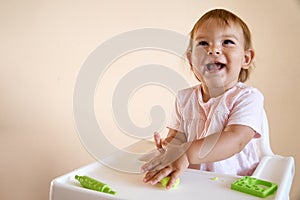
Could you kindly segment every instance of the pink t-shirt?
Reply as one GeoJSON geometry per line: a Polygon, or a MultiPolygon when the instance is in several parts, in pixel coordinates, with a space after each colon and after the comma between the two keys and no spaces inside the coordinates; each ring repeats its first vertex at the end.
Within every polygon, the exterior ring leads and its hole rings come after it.
{"type": "MultiPolygon", "coordinates": [[[[202,101],[201,85],[179,91],[176,99],[175,108],[171,116],[170,122],[168,123],[167,127],[185,133],[187,141],[193,141],[195,138],[200,139],[215,133],[220,134],[226,126],[235,124],[249,126],[257,133],[254,138],[258,138],[262,134],[263,112],[264,112],[263,105],[264,97],[258,90],[243,83],[238,82],[235,86],[228,90],[223,94],[215,98],[211,98],[207,103],[202,101]]],[[[255,169],[259,161],[259,152],[256,145],[256,139],[252,139],[245,147],[242,151],[225,160],[211,163],[203,163],[199,166],[201,170],[217,172],[217,173],[241,175],[251,175],[255,169]]]]}

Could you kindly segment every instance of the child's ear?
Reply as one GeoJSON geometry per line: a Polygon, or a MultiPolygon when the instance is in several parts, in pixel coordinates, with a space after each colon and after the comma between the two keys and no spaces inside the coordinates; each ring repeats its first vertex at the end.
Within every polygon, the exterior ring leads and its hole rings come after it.
{"type": "Polygon", "coordinates": [[[255,53],[253,49],[247,49],[249,50],[245,50],[244,61],[242,68],[244,69],[248,69],[250,67],[250,63],[251,65],[253,58],[254,60],[255,53]]]}
{"type": "Polygon", "coordinates": [[[192,55],[190,54],[192,54],[191,50],[189,50],[186,52],[186,56],[188,60],[190,66],[192,69],[192,57],[191,59],[192,55]]]}

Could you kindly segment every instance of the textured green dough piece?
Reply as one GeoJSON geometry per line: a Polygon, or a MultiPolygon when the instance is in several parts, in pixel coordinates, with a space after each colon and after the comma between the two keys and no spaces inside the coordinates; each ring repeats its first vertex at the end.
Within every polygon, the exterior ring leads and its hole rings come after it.
{"type": "Polygon", "coordinates": [[[75,179],[85,188],[93,190],[110,194],[116,195],[118,193],[114,191],[108,186],[108,185],[97,180],[87,176],[83,176],[75,175],[75,179]]]}
{"type": "Polygon", "coordinates": [[[216,181],[218,180],[218,177],[215,177],[211,178],[211,180],[216,181]]]}
{"type": "MultiPolygon", "coordinates": [[[[160,182],[162,186],[162,187],[166,188],[167,185],[170,179],[170,177],[168,176],[164,178],[160,181],[160,182]]],[[[179,184],[180,183],[180,179],[178,177],[175,182],[172,186],[172,189],[176,188],[179,184]]]]}

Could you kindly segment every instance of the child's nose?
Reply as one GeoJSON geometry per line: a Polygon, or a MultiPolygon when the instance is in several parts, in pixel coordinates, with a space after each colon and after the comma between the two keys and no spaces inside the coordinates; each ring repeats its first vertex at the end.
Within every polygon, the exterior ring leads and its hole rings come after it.
{"type": "Polygon", "coordinates": [[[215,46],[211,47],[210,47],[207,52],[208,55],[217,55],[221,54],[221,52],[219,48],[215,46]]]}

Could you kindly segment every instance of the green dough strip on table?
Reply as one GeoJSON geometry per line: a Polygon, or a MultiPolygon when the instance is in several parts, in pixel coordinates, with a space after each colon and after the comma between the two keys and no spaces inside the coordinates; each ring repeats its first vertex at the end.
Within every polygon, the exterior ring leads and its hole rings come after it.
{"type": "Polygon", "coordinates": [[[75,175],[75,179],[78,180],[81,185],[85,188],[93,190],[110,194],[116,195],[118,193],[114,191],[108,186],[108,185],[99,181],[87,176],[83,176],[75,175]]]}

